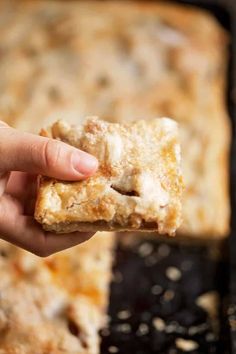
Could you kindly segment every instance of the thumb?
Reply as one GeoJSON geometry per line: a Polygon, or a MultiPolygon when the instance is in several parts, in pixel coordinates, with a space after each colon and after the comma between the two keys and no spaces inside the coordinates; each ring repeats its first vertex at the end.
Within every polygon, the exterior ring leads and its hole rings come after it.
{"type": "Polygon", "coordinates": [[[59,141],[27,133],[22,133],[8,126],[4,123],[0,121],[0,172],[11,171],[22,171],[44,175],[60,179],[73,181],[85,178],[93,174],[96,170],[98,166],[98,160],[93,156],[76,148],[59,141]]]}

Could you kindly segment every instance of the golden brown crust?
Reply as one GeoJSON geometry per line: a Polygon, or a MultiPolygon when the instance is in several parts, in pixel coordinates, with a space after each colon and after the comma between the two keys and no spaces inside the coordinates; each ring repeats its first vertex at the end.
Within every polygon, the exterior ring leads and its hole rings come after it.
{"type": "Polygon", "coordinates": [[[44,178],[41,182],[35,212],[35,216],[45,229],[61,233],[77,231],[132,230],[157,231],[161,234],[173,234],[180,224],[181,220],[181,200],[183,185],[180,164],[180,147],[178,141],[177,123],[167,118],[123,124],[108,123],[93,117],[87,119],[82,126],[71,126],[61,121],[54,124],[48,134],[55,138],[81,149],[97,157],[99,162],[99,169],[94,175],[85,180],[77,182],[63,182],[48,178],[44,178]]]}

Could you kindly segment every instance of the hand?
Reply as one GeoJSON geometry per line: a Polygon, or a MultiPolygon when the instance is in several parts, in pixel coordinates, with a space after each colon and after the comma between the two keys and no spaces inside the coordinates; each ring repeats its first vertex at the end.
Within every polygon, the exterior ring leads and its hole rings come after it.
{"type": "Polygon", "coordinates": [[[40,174],[60,179],[73,181],[87,178],[96,171],[98,164],[96,158],[86,153],[59,141],[38,136],[33,134],[21,133],[0,121],[0,236],[1,238],[40,256],[44,257],[64,249],[68,248],[85,241],[91,237],[91,233],[75,233],[59,235],[48,232],[44,232],[39,224],[34,220],[33,216],[37,185],[37,174],[40,174]]]}

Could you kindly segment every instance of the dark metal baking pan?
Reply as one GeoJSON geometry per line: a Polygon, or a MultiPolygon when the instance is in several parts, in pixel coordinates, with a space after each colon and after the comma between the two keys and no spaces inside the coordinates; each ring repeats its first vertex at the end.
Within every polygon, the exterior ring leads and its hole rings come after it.
{"type": "Polygon", "coordinates": [[[110,305],[109,312],[110,319],[108,327],[101,331],[102,340],[101,347],[101,354],[113,353],[130,354],[176,354],[188,352],[194,354],[218,353],[219,354],[236,353],[236,298],[236,130],[235,126],[236,112],[236,72],[233,61],[236,57],[236,3],[232,0],[212,0],[204,1],[190,0],[188,1],[174,1],[178,3],[189,4],[206,9],[214,15],[218,20],[231,34],[230,61],[228,76],[228,107],[232,123],[231,176],[231,191],[232,213],[231,234],[229,240],[225,242],[226,257],[219,258],[209,245],[198,245],[168,244],[156,241],[142,241],[134,246],[129,248],[119,245],[116,252],[116,262],[114,266],[114,279],[111,285],[110,305]],[[218,320],[197,305],[199,297],[203,293],[219,297],[219,304],[215,306],[218,320]]]}

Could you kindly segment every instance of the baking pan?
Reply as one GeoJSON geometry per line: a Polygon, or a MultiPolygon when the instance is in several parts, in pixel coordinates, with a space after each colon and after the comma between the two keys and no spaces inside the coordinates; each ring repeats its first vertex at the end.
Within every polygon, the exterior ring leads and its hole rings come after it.
{"type": "MultiPolygon", "coordinates": [[[[225,344],[217,334],[219,323],[217,319],[211,319],[207,312],[200,307],[196,305],[202,293],[206,293],[211,303],[215,301],[215,307],[220,317],[217,301],[217,296],[221,302],[224,297],[227,287],[227,280],[224,276],[227,266],[226,262],[215,259],[214,254],[210,254],[206,246],[187,246],[162,243],[151,241],[144,241],[129,249],[119,245],[117,252],[117,260],[114,271],[114,280],[111,286],[110,325],[101,332],[103,339],[101,353],[144,354],[152,354],[156,353],[165,354],[181,353],[192,349],[190,353],[227,353],[225,344]],[[183,345],[180,339],[185,339],[183,345]],[[183,347],[183,351],[177,348],[183,347]]],[[[229,343],[229,334],[222,327],[221,334],[224,330],[224,338],[229,343]]]]}
{"type": "Polygon", "coordinates": [[[175,354],[188,352],[194,354],[218,353],[219,354],[236,353],[236,130],[235,118],[236,114],[236,73],[234,62],[236,55],[236,8],[234,0],[211,0],[205,1],[189,0],[176,3],[189,4],[206,9],[219,19],[217,20],[231,33],[230,60],[228,74],[228,108],[232,122],[231,175],[231,197],[232,211],[231,234],[229,240],[224,243],[225,257],[218,257],[217,248],[201,245],[187,245],[144,240],[129,248],[122,245],[118,245],[114,270],[114,279],[111,285],[111,290],[109,314],[109,325],[101,331],[102,340],[101,347],[101,354],[113,353],[132,354],[175,354]],[[202,293],[207,293],[210,303],[215,302],[214,307],[217,313],[205,311],[196,305],[202,293]]]}

